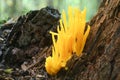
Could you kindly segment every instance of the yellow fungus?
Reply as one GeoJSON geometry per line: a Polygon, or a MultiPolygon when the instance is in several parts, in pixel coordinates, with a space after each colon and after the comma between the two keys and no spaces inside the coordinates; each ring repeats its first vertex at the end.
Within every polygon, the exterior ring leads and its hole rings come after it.
{"type": "Polygon", "coordinates": [[[90,30],[90,26],[88,26],[85,32],[86,16],[86,11],[85,9],[81,12],[79,9],[70,7],[68,9],[68,21],[67,21],[65,12],[63,10],[62,15],[62,20],[60,20],[60,26],[57,27],[57,33],[53,32],[50,32],[52,36],[53,43],[52,52],[52,56],[47,57],[46,59],[45,66],[46,70],[50,75],[54,75],[58,73],[58,71],[62,68],[66,68],[66,64],[68,60],[72,57],[72,54],[73,52],[76,53],[77,56],[81,56],[82,54],[83,49],[87,38],[90,30]],[[57,36],[57,39],[55,39],[55,36],[57,36]]]}

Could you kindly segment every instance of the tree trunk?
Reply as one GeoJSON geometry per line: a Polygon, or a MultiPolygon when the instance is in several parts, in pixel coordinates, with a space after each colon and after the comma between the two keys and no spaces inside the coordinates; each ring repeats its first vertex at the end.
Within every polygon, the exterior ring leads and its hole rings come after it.
{"type": "Polygon", "coordinates": [[[85,47],[83,53],[84,51],[84,55],[81,58],[77,59],[72,62],[69,63],[70,67],[68,71],[63,75],[62,74],[58,75],[57,79],[60,80],[120,80],[120,0],[103,0],[103,1],[100,6],[99,10],[97,14],[90,22],[91,30],[85,47]]]}

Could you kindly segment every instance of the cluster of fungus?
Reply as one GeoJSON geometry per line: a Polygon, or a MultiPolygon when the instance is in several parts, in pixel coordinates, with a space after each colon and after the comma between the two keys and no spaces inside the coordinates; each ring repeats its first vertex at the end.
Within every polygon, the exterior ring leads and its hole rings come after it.
{"type": "Polygon", "coordinates": [[[46,58],[45,66],[46,70],[50,75],[54,75],[58,73],[61,68],[65,68],[66,66],[66,62],[67,64],[68,60],[70,60],[73,55],[72,53],[75,53],[79,58],[82,54],[82,52],[85,45],[86,40],[88,36],[90,30],[90,26],[88,25],[86,30],[85,31],[86,19],[86,10],[80,11],[79,9],[70,7],[68,9],[68,17],[67,19],[65,11],[62,12],[62,19],[60,20],[60,24],[57,28],[57,33],[53,32],[50,32],[52,36],[53,45],[52,50],[52,55],[46,58]]]}

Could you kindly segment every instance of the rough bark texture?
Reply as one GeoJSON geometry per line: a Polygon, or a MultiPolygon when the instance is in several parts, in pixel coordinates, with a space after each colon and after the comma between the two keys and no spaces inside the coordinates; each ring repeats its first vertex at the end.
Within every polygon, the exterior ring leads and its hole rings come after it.
{"type": "MultiPolygon", "coordinates": [[[[7,74],[8,79],[23,80],[36,80],[34,79],[43,80],[120,80],[120,0],[104,0],[101,4],[97,14],[88,24],[91,26],[91,30],[85,47],[83,52],[83,56],[79,58],[75,56],[68,62],[67,67],[68,65],[68,70],[66,70],[62,69],[57,75],[53,76],[48,75],[45,70],[44,65],[45,60],[47,56],[51,54],[51,40],[50,36],[48,32],[51,30],[56,30],[56,25],[58,25],[58,20],[60,19],[60,15],[58,11],[54,9],[48,8],[41,9],[40,11],[34,11],[29,13],[25,16],[21,16],[16,23],[8,24],[10,25],[4,25],[8,27],[4,27],[1,28],[2,32],[0,35],[1,36],[5,30],[5,28],[6,28],[12,31],[10,33],[7,29],[9,36],[4,36],[3,39],[5,39],[5,44],[4,41],[0,43],[0,47],[1,45],[0,52],[0,60],[6,65],[7,65],[11,66],[14,70],[11,74],[7,74]],[[14,66],[17,65],[17,67],[14,66]]],[[[0,79],[1,79],[8,80],[6,79],[5,78],[4,71],[2,67],[2,65],[0,65],[1,70],[0,71],[0,79]]]]}
{"type": "Polygon", "coordinates": [[[85,47],[83,52],[85,52],[81,59],[76,59],[78,60],[74,61],[71,63],[69,64],[73,65],[68,71],[65,76],[60,75],[58,78],[58,79],[63,80],[64,77],[64,80],[68,79],[73,80],[120,80],[120,0],[103,0],[103,1],[100,6],[99,10],[97,14],[90,22],[91,30],[85,47]]]}

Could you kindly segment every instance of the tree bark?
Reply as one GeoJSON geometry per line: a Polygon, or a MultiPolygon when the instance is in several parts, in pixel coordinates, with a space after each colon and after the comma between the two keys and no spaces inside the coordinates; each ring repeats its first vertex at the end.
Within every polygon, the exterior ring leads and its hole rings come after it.
{"type": "Polygon", "coordinates": [[[77,59],[71,60],[73,62],[67,63],[69,64],[69,68],[67,72],[65,74],[61,72],[63,74],[58,75],[57,78],[59,80],[120,80],[120,0],[103,0],[103,1],[100,6],[99,10],[97,14],[90,22],[91,30],[85,47],[83,53],[84,54],[81,58],[77,59]]]}

